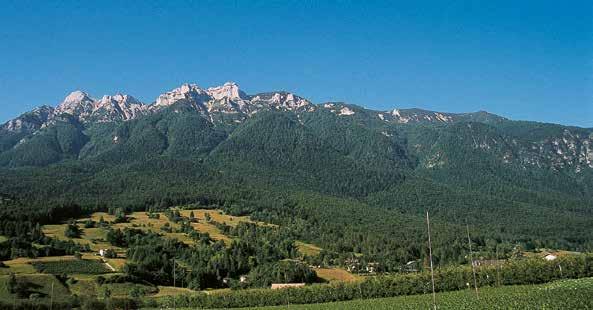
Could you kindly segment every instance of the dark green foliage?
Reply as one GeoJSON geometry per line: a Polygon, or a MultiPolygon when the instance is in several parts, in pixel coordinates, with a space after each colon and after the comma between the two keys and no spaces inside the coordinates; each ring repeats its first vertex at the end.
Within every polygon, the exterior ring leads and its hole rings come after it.
{"type": "Polygon", "coordinates": [[[79,238],[81,234],[81,230],[79,229],[78,225],[74,224],[68,224],[65,229],[64,234],[66,237],[71,238],[79,238]]]}
{"type": "Polygon", "coordinates": [[[54,125],[45,129],[34,135],[26,138],[23,142],[0,154],[0,166],[43,166],[63,160],[68,159],[76,159],[80,150],[86,143],[89,139],[84,135],[82,126],[75,120],[70,118],[66,118],[59,121],[54,125]]]}
{"type": "Polygon", "coordinates": [[[314,283],[317,279],[316,273],[307,266],[300,262],[288,260],[261,265],[253,269],[247,276],[249,286],[254,287],[268,287],[273,283],[314,283]]]}
{"type": "Polygon", "coordinates": [[[100,274],[109,273],[110,271],[105,265],[105,264],[98,260],[84,260],[81,259],[77,260],[69,260],[50,262],[36,262],[32,264],[38,271],[46,273],[58,275],[67,274],[100,274]]]}
{"type": "MultiPolygon", "coordinates": [[[[482,258],[509,257],[517,246],[529,249],[544,247],[586,251],[593,248],[591,227],[593,223],[593,170],[588,168],[578,173],[560,156],[557,162],[546,159],[554,153],[554,142],[575,139],[574,150],[582,150],[592,130],[537,123],[509,121],[486,113],[456,115],[451,123],[427,122],[400,124],[381,120],[376,112],[352,106],[355,115],[345,116],[320,108],[313,112],[260,112],[243,123],[232,126],[221,124],[214,126],[198,113],[180,104],[158,113],[131,121],[87,125],[82,132],[89,140],[78,153],[78,159],[35,168],[0,169],[0,190],[20,202],[18,207],[6,206],[6,222],[0,221],[0,228],[11,236],[20,236],[8,245],[0,245],[3,257],[14,255],[46,255],[27,244],[34,240],[53,245],[51,251],[73,253],[74,247],[46,240],[34,230],[36,223],[53,223],[96,210],[108,210],[122,214],[131,211],[163,210],[176,205],[194,204],[202,207],[219,208],[232,215],[250,215],[254,219],[280,225],[285,240],[303,240],[324,248],[321,257],[307,258],[312,264],[341,264],[358,256],[361,264],[378,263],[380,271],[395,271],[408,261],[426,260],[424,219],[427,209],[434,218],[435,261],[439,265],[467,262],[467,243],[464,239],[465,224],[470,224],[476,249],[482,258]],[[515,160],[504,161],[506,155],[515,160]]],[[[221,279],[246,273],[255,267],[247,258],[210,270],[209,264],[217,250],[206,253],[197,266],[208,271],[194,278],[206,277],[193,284],[201,288],[206,282],[221,285],[221,279]]],[[[57,148],[75,152],[77,144],[56,141],[67,141],[63,123],[44,129],[26,141],[22,146],[52,131],[56,139],[41,139],[57,148]]],[[[271,262],[295,256],[285,245],[275,244],[271,262]]],[[[191,231],[190,224],[180,228],[202,244],[210,238],[191,231]]],[[[170,218],[179,224],[190,220],[171,213],[170,218]]],[[[402,112],[430,116],[432,112],[411,110],[402,112]]],[[[115,242],[129,242],[121,231],[115,242]]],[[[16,150],[21,146],[1,153],[0,158],[16,150]]],[[[246,252],[261,247],[248,244],[246,252]]],[[[268,262],[253,255],[260,265],[268,262]]]]}

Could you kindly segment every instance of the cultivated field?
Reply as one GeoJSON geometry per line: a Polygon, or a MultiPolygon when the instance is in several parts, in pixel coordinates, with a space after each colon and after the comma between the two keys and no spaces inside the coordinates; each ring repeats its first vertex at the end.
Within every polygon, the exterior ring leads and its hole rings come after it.
{"type": "MultiPolygon", "coordinates": [[[[479,299],[472,290],[438,293],[436,298],[438,309],[593,309],[593,277],[573,280],[563,280],[541,285],[531,285],[494,287],[482,288],[479,292],[479,299]]],[[[290,305],[290,309],[314,310],[337,309],[390,309],[432,309],[432,294],[416,295],[390,298],[359,300],[321,304],[299,305],[290,305]]],[[[247,308],[250,309],[286,309],[285,305],[280,307],[247,308]]]]}

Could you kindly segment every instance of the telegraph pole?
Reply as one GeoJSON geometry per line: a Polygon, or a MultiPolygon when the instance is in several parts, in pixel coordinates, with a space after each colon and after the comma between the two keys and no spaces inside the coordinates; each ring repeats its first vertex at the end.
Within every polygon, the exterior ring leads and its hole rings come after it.
{"type": "Polygon", "coordinates": [[[437,310],[436,301],[435,285],[434,274],[433,263],[432,254],[431,235],[430,230],[430,226],[429,213],[427,210],[426,215],[427,224],[428,232],[428,236],[429,254],[430,264],[431,274],[432,288],[433,306],[434,310],[437,310]]]}
{"type": "Polygon", "coordinates": [[[54,309],[53,308],[53,304],[54,292],[54,283],[52,280],[51,291],[50,307],[50,310],[54,309]]]}
{"type": "Polygon", "coordinates": [[[476,297],[479,298],[479,296],[477,284],[475,267],[473,259],[473,256],[471,244],[471,240],[469,232],[469,225],[466,225],[467,230],[467,234],[469,246],[470,256],[470,261],[472,268],[473,278],[476,297]]]}
{"type": "MultiPolygon", "coordinates": [[[[173,281],[174,289],[176,286],[176,269],[175,258],[173,258],[173,281]]],[[[173,298],[173,308],[176,309],[176,305],[175,296],[173,298]]]]}

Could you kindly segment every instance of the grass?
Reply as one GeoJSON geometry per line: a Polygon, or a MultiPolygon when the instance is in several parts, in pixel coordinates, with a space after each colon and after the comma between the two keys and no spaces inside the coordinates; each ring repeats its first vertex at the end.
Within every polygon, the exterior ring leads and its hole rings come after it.
{"type": "Polygon", "coordinates": [[[130,292],[135,289],[142,291],[146,295],[152,295],[157,293],[158,289],[155,287],[142,284],[130,283],[112,283],[108,284],[104,284],[99,287],[99,291],[101,290],[110,289],[112,297],[130,297],[130,292]]]}
{"type": "MultiPolygon", "coordinates": [[[[36,274],[34,275],[17,275],[17,282],[26,283],[27,290],[29,294],[39,294],[40,298],[45,299],[49,299],[50,297],[53,283],[54,300],[56,301],[69,299],[71,295],[68,289],[52,275],[40,274],[36,274]]],[[[9,276],[0,276],[0,300],[5,301],[14,300],[16,296],[9,291],[7,283],[8,285],[9,276]]]]}
{"type": "Polygon", "coordinates": [[[124,258],[114,258],[110,259],[106,259],[107,263],[113,267],[117,271],[122,271],[124,266],[126,262],[126,259],[124,258]]]}
{"type": "Polygon", "coordinates": [[[73,276],[74,280],[69,287],[71,293],[79,296],[96,297],[98,296],[98,285],[96,281],[96,277],[92,276],[81,275],[73,276]]]}
{"type": "MultiPolygon", "coordinates": [[[[103,228],[84,228],[84,222],[90,219],[97,222],[102,218],[107,222],[113,222],[116,217],[104,212],[97,212],[86,218],[78,219],[77,223],[82,232],[80,238],[67,238],[64,233],[67,224],[48,225],[44,225],[42,229],[46,236],[62,240],[71,240],[82,245],[89,245],[94,252],[98,252],[101,249],[113,248],[122,257],[126,250],[112,246],[105,240],[107,231],[103,228]]],[[[248,216],[240,216],[240,217],[228,215],[219,210],[199,209],[192,210],[179,210],[182,215],[188,217],[192,211],[198,222],[192,224],[193,228],[199,232],[204,233],[208,233],[213,240],[223,240],[226,244],[230,244],[231,238],[225,235],[214,225],[206,220],[206,213],[210,216],[212,220],[221,223],[231,226],[235,226],[242,222],[248,222],[263,225],[273,226],[275,225],[252,221],[248,216]]],[[[115,229],[135,228],[147,231],[151,231],[162,234],[167,238],[176,239],[190,245],[194,242],[187,234],[181,233],[166,233],[160,229],[168,223],[172,229],[180,228],[180,225],[170,222],[163,212],[158,213],[160,218],[149,218],[146,212],[134,212],[128,215],[130,222],[111,224],[111,227],[115,229]]],[[[309,251],[306,253],[317,253],[322,250],[314,246],[302,243],[303,251],[309,251]]]]}
{"type": "Polygon", "coordinates": [[[111,292],[111,297],[130,297],[130,292],[135,289],[143,291],[145,295],[149,296],[157,293],[158,291],[157,287],[142,284],[130,283],[108,283],[101,285],[97,284],[96,276],[82,275],[77,275],[73,277],[75,280],[69,287],[71,293],[80,296],[88,296],[97,297],[102,295],[100,293],[107,289],[111,292]]]}
{"type": "Polygon", "coordinates": [[[80,238],[70,238],[66,237],[64,233],[66,228],[67,224],[50,225],[44,225],[42,229],[43,232],[46,236],[66,241],[71,240],[79,244],[84,245],[89,245],[92,251],[98,252],[101,249],[113,248],[118,252],[123,252],[123,250],[116,247],[112,246],[105,240],[107,232],[104,228],[84,228],[83,224],[79,223],[78,225],[81,230],[81,234],[80,238]]]}
{"type": "MultiPolygon", "coordinates": [[[[228,244],[230,243],[231,239],[225,235],[214,225],[206,221],[206,214],[210,215],[212,220],[217,222],[224,223],[231,226],[235,226],[241,222],[253,222],[247,217],[237,217],[223,214],[221,211],[216,210],[194,209],[196,210],[180,210],[181,215],[188,217],[192,211],[194,212],[194,217],[199,221],[196,223],[192,223],[192,227],[197,231],[203,233],[208,233],[213,240],[221,240],[228,244]]],[[[193,240],[183,233],[166,233],[161,230],[161,227],[168,223],[172,229],[180,228],[180,225],[170,222],[163,212],[158,213],[159,219],[149,218],[146,212],[135,212],[129,215],[130,221],[127,223],[118,223],[111,226],[122,229],[128,227],[133,227],[139,229],[161,233],[167,238],[176,239],[187,244],[193,244],[193,240]]],[[[98,216],[93,214],[92,219],[98,216]]],[[[265,225],[265,223],[259,223],[257,224],[265,225]]]]}
{"type": "MultiPolygon", "coordinates": [[[[531,285],[492,287],[482,288],[479,293],[479,298],[476,298],[475,292],[471,290],[437,293],[436,301],[439,309],[589,309],[593,308],[593,278],[571,280],[563,280],[541,285],[531,285]]],[[[291,309],[312,310],[341,309],[432,309],[432,294],[421,295],[405,296],[389,298],[358,300],[320,304],[300,305],[290,305],[291,309]]],[[[249,308],[252,309],[285,309],[285,306],[275,307],[249,308]]]]}
{"type": "Polygon", "coordinates": [[[182,294],[186,295],[197,294],[200,292],[195,291],[185,288],[176,287],[168,286],[158,286],[158,292],[150,297],[154,297],[159,298],[157,297],[173,296],[182,294]]]}
{"type": "Polygon", "coordinates": [[[305,243],[301,241],[297,241],[296,240],[295,245],[300,253],[304,255],[311,256],[318,256],[321,251],[323,249],[312,244],[305,243]]]}
{"type": "Polygon", "coordinates": [[[354,275],[343,269],[337,268],[319,268],[315,269],[318,277],[325,280],[329,282],[354,282],[362,279],[358,276],[354,275]]]}

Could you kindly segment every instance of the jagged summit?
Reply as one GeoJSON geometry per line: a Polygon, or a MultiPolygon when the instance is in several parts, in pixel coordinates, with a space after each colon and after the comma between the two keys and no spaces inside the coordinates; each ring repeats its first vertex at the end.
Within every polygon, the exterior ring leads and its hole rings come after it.
{"type": "Polygon", "coordinates": [[[80,90],[76,90],[67,95],[62,103],[63,104],[75,103],[79,103],[85,100],[92,100],[89,95],[85,92],[80,90]]]}
{"type": "Polygon", "coordinates": [[[223,86],[211,87],[207,89],[209,95],[216,100],[220,100],[224,98],[227,98],[231,100],[244,100],[248,98],[248,97],[244,92],[240,90],[239,86],[233,82],[226,82],[223,86]]]}
{"type": "MultiPolygon", "coordinates": [[[[340,116],[349,117],[362,113],[364,109],[344,103],[328,103],[318,106],[306,99],[288,91],[275,91],[258,93],[251,95],[243,91],[237,83],[230,81],[219,86],[204,88],[195,83],[185,83],[158,96],[153,104],[145,104],[131,95],[124,94],[119,92],[113,95],[105,95],[95,100],[88,93],[78,89],[67,95],[64,99],[55,109],[50,107],[36,109],[4,124],[2,128],[6,130],[17,131],[23,130],[34,131],[40,128],[62,114],[68,114],[83,123],[125,121],[134,119],[145,115],[156,113],[166,108],[181,105],[197,112],[212,123],[241,123],[259,111],[268,110],[312,112],[319,108],[328,109],[340,116]]],[[[488,123],[499,122],[506,119],[483,111],[461,114],[436,112],[417,109],[395,109],[390,111],[368,111],[385,122],[402,123],[432,122],[437,123],[446,123],[460,121],[476,121],[488,123]]],[[[182,110],[173,109],[178,112],[182,110]]]]}
{"type": "Polygon", "coordinates": [[[159,107],[169,106],[181,100],[185,100],[194,103],[201,103],[208,98],[208,94],[206,91],[196,84],[184,83],[179,87],[160,95],[156,100],[154,106],[159,107]]]}

